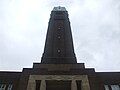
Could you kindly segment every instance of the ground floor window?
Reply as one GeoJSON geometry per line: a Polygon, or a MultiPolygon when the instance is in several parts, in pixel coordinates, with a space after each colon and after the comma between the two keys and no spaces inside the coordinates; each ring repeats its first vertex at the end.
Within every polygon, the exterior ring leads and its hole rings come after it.
{"type": "Polygon", "coordinates": [[[77,90],[81,90],[81,80],[76,80],[77,88],[77,90]]]}
{"type": "Polygon", "coordinates": [[[106,90],[120,90],[120,85],[104,85],[105,89],[106,90]]]}
{"type": "Polygon", "coordinates": [[[40,90],[40,88],[41,80],[36,80],[36,90],[40,90]]]}
{"type": "Polygon", "coordinates": [[[12,90],[13,85],[11,84],[0,84],[0,90],[12,90]]]}

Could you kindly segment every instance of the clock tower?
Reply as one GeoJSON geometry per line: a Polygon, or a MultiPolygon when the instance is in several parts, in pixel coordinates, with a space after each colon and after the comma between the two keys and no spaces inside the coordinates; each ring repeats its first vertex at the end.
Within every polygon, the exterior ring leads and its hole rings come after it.
{"type": "Polygon", "coordinates": [[[54,7],[54,9],[52,10],[49,22],[47,34],[46,39],[44,51],[42,58],[41,63],[58,64],[66,64],[64,63],[68,64],[77,63],[74,51],[73,42],[71,30],[70,23],[68,16],[68,13],[66,9],[64,8],[66,7],[62,7],[58,6],[60,7],[54,7]]]}

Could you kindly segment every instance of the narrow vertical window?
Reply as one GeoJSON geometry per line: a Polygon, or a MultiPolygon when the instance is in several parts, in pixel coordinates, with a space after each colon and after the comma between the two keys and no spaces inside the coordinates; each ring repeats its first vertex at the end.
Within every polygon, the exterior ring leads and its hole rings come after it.
{"type": "Polygon", "coordinates": [[[65,80],[66,81],[62,80],[46,80],[46,90],[71,90],[71,81],[67,80],[69,81],[65,80]]]}
{"type": "Polygon", "coordinates": [[[2,83],[1,85],[0,83],[0,90],[1,90],[2,83]]]}
{"type": "Polygon", "coordinates": [[[9,83],[8,88],[7,90],[12,90],[13,85],[11,83],[10,85],[9,83]]]}
{"type": "Polygon", "coordinates": [[[4,84],[0,84],[0,90],[5,90],[6,89],[6,85],[4,84]]]}
{"type": "Polygon", "coordinates": [[[59,30],[61,30],[60,26],[58,29],[59,30]]]}
{"type": "Polygon", "coordinates": [[[41,82],[40,80],[36,80],[36,90],[40,90],[40,86],[41,82]]]}
{"type": "Polygon", "coordinates": [[[120,90],[119,85],[111,85],[112,90],[120,90]]]}
{"type": "Polygon", "coordinates": [[[77,86],[77,90],[81,90],[81,80],[76,80],[77,86]]]}
{"type": "Polygon", "coordinates": [[[109,89],[108,85],[104,85],[105,90],[109,90],[109,89]]]}
{"type": "Polygon", "coordinates": [[[57,51],[59,54],[61,52],[59,48],[57,51]]]}

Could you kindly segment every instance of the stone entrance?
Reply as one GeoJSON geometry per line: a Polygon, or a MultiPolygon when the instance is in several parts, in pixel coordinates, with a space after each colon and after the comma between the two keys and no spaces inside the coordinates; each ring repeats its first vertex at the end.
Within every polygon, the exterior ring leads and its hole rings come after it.
{"type": "Polygon", "coordinates": [[[87,75],[30,75],[28,82],[27,90],[37,90],[35,89],[44,90],[90,90],[89,83],[87,75]],[[38,82],[39,80],[39,84],[38,86],[38,82]],[[37,80],[37,84],[36,82],[37,80]]]}

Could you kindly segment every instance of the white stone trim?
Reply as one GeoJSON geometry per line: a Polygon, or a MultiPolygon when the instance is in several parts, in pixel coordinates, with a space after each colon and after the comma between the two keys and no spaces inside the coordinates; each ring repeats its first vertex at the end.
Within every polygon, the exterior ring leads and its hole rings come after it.
{"type": "Polygon", "coordinates": [[[46,84],[45,80],[43,80],[41,81],[40,90],[46,90],[46,84]]]}

